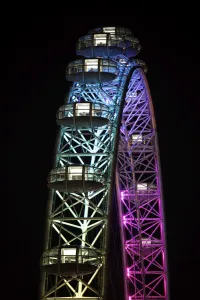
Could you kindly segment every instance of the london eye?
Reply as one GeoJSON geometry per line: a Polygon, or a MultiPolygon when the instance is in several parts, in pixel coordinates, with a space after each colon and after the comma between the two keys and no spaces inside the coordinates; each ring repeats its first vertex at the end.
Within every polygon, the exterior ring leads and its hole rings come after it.
{"type": "Polygon", "coordinates": [[[108,270],[108,248],[110,241],[108,237],[110,223],[110,212],[115,198],[119,215],[118,219],[120,230],[122,269],[124,300],[169,300],[168,291],[166,246],[162,183],[157,132],[152,100],[146,76],[147,68],[145,63],[136,57],[140,50],[140,44],[129,29],[121,27],[102,27],[91,30],[84,36],[79,38],[76,45],[76,51],[77,59],[69,63],[66,69],[66,78],[71,84],[65,103],[56,112],[56,122],[59,129],[56,142],[54,164],[48,175],[49,197],[47,207],[45,243],[44,251],[41,257],[41,283],[40,300],[65,300],[73,298],[77,300],[90,300],[105,299],[108,287],[106,281],[108,270]]]}

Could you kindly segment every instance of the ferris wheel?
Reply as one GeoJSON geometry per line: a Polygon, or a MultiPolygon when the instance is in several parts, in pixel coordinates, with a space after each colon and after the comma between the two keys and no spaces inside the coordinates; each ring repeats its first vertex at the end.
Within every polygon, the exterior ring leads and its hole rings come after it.
{"type": "Polygon", "coordinates": [[[54,165],[48,176],[49,197],[47,211],[47,228],[45,238],[45,249],[41,258],[41,272],[42,276],[40,298],[44,300],[63,300],[73,298],[80,300],[90,300],[105,299],[106,289],[106,275],[108,271],[108,226],[113,196],[115,197],[119,214],[120,235],[122,243],[122,250],[120,254],[123,262],[122,271],[124,286],[124,300],[169,300],[168,291],[166,250],[162,187],[156,126],[151,96],[145,74],[147,70],[145,63],[139,59],[135,58],[140,51],[140,44],[129,29],[120,27],[103,27],[90,30],[88,34],[78,39],[76,46],[76,54],[80,57],[68,65],[66,71],[66,79],[72,83],[66,102],[57,110],[56,121],[60,131],[57,138],[54,165]]]}

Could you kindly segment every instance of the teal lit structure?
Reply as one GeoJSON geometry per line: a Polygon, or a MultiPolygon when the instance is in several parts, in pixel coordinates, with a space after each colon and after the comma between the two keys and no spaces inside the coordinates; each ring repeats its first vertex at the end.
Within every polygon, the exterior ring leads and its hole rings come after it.
{"type": "Polygon", "coordinates": [[[113,194],[115,190],[119,210],[121,231],[123,267],[121,275],[124,279],[124,300],[148,300],[153,299],[162,300],[168,300],[166,248],[164,222],[163,201],[159,161],[159,155],[155,119],[148,85],[145,77],[146,67],[145,63],[135,57],[140,51],[139,41],[133,37],[130,30],[122,27],[103,27],[92,30],[77,41],[76,52],[79,58],[69,64],[66,70],[66,79],[73,83],[65,104],[58,109],[56,117],[57,124],[60,128],[56,146],[55,163],[48,177],[48,187],[50,191],[47,212],[47,227],[45,239],[45,250],[41,258],[42,281],[40,294],[42,299],[55,300],[66,300],[73,297],[79,300],[90,300],[105,299],[109,288],[106,284],[108,236],[108,224],[113,194]]]}

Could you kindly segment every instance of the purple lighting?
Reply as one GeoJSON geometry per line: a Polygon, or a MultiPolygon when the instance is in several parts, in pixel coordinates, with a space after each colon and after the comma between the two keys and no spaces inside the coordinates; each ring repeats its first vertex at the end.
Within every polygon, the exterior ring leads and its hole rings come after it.
{"type": "Polygon", "coordinates": [[[165,243],[163,215],[163,203],[161,187],[161,178],[158,159],[158,146],[155,127],[155,120],[153,110],[152,101],[146,79],[142,71],[138,71],[132,77],[127,96],[123,112],[121,134],[119,144],[119,148],[124,150],[118,150],[119,179],[121,190],[120,194],[121,196],[122,210],[121,214],[122,218],[124,239],[124,248],[126,260],[126,265],[128,300],[149,299],[162,300],[168,300],[167,289],[167,269],[165,257],[166,248],[165,243]],[[141,137],[135,141],[134,136],[141,137]],[[128,137],[132,138],[130,144],[128,137]],[[139,95],[133,98],[132,95],[139,95]]]}
{"type": "Polygon", "coordinates": [[[124,191],[121,191],[121,199],[123,203],[124,201],[124,191]]]}
{"type": "Polygon", "coordinates": [[[130,272],[128,267],[127,270],[127,276],[130,277],[130,272]]]}
{"type": "Polygon", "coordinates": [[[66,70],[66,79],[70,82],[64,105],[59,108],[56,114],[56,122],[59,128],[55,146],[54,165],[48,176],[48,193],[45,240],[41,263],[41,300],[67,300],[106,299],[108,290],[112,290],[114,283],[119,282],[119,293],[123,300],[169,300],[168,296],[165,231],[161,177],[156,125],[151,97],[145,74],[147,70],[144,62],[136,57],[140,50],[139,41],[132,35],[131,30],[121,27],[101,27],[92,30],[77,41],[76,52],[80,57],[69,63],[66,70]],[[117,231],[117,240],[122,244],[116,243],[113,222],[117,231]],[[110,254],[114,243],[114,248],[112,260],[110,254]]]}
{"type": "Polygon", "coordinates": [[[126,218],[127,217],[123,216],[123,222],[125,226],[126,224],[126,218]]]}

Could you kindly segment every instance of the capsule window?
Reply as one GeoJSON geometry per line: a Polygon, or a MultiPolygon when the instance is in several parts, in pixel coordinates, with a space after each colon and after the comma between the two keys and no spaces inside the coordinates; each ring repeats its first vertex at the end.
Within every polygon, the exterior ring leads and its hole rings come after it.
{"type": "Polygon", "coordinates": [[[76,104],[75,115],[78,116],[89,116],[90,114],[90,103],[78,103],[76,104]]]}
{"type": "Polygon", "coordinates": [[[115,27],[104,27],[103,30],[103,32],[108,33],[113,33],[114,35],[115,31],[115,27]]]}
{"type": "Polygon", "coordinates": [[[93,107],[92,114],[99,117],[100,116],[102,115],[102,108],[99,104],[95,104],[95,107],[93,107]]]}
{"type": "Polygon", "coordinates": [[[63,106],[59,108],[57,115],[57,118],[60,119],[67,117],[72,117],[73,115],[73,104],[66,104],[68,105],[63,105],[63,106]]]}
{"type": "Polygon", "coordinates": [[[151,245],[151,240],[150,240],[147,238],[142,238],[142,245],[145,246],[151,245]]]}
{"type": "Polygon", "coordinates": [[[138,142],[142,142],[143,140],[142,135],[140,134],[133,134],[131,137],[132,143],[138,142]]]}
{"type": "Polygon", "coordinates": [[[65,249],[61,249],[61,262],[64,263],[71,263],[76,261],[76,248],[63,248],[65,249]]]}
{"type": "Polygon", "coordinates": [[[139,192],[142,191],[147,191],[147,183],[143,183],[141,184],[137,184],[137,189],[139,192]]]}
{"type": "Polygon", "coordinates": [[[94,37],[94,43],[93,41],[94,46],[104,46],[106,45],[107,35],[105,34],[95,34],[94,37]]]}
{"type": "Polygon", "coordinates": [[[94,169],[90,167],[86,167],[85,170],[85,180],[93,180],[94,174],[94,169]]]}
{"type": "Polygon", "coordinates": [[[73,167],[68,167],[68,180],[82,180],[82,173],[83,167],[81,166],[71,166],[73,167]]]}
{"type": "Polygon", "coordinates": [[[47,252],[45,258],[43,259],[43,263],[44,265],[49,264],[56,264],[58,260],[58,249],[51,249],[51,250],[47,252]]]}
{"type": "Polygon", "coordinates": [[[98,72],[98,59],[85,59],[84,71],[87,72],[98,72]]]}

